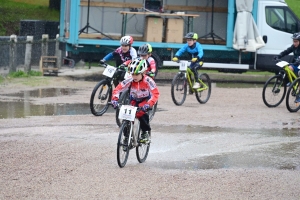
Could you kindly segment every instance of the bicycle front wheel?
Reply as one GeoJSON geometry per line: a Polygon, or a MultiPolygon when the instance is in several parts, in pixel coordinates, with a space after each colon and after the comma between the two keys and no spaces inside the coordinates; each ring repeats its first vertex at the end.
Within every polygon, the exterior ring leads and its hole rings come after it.
{"type": "Polygon", "coordinates": [[[130,130],[131,124],[131,123],[127,121],[123,121],[122,125],[120,129],[117,146],[117,161],[120,168],[123,168],[126,164],[128,159],[130,147],[131,142],[128,138],[130,130]]]}
{"type": "Polygon", "coordinates": [[[297,78],[290,86],[287,92],[286,101],[286,105],[287,109],[291,112],[297,112],[300,108],[300,104],[299,102],[295,102],[296,98],[296,96],[300,94],[299,83],[300,85],[300,78],[297,78]]]}
{"type": "Polygon", "coordinates": [[[109,106],[108,102],[111,100],[112,92],[112,88],[108,80],[105,79],[105,80],[100,81],[94,88],[91,95],[90,100],[90,109],[93,115],[97,116],[101,116],[102,115],[106,112],[109,106]]]}
{"type": "Polygon", "coordinates": [[[268,107],[276,107],[281,104],[282,100],[283,101],[286,94],[286,85],[281,75],[276,75],[272,77],[271,77],[265,84],[263,88],[262,95],[263,100],[264,104],[268,107]]]}
{"type": "Polygon", "coordinates": [[[179,73],[173,78],[172,82],[171,91],[172,101],[173,99],[174,104],[179,106],[183,104],[186,98],[187,92],[187,80],[184,73],[179,73]]]}
{"type": "MultiPolygon", "coordinates": [[[[123,92],[122,93],[119,99],[119,103],[123,105],[130,105],[130,98],[129,89],[123,92]]],[[[116,114],[115,116],[117,125],[120,127],[122,124],[122,120],[120,120],[118,116],[119,116],[119,114],[120,108],[117,108],[116,110],[116,114]]]]}
{"type": "Polygon", "coordinates": [[[195,90],[195,95],[198,102],[202,104],[206,103],[209,99],[211,94],[211,81],[209,77],[206,73],[205,73],[199,75],[200,83],[200,88],[195,90]]]}
{"type": "MultiPolygon", "coordinates": [[[[151,140],[151,133],[149,136],[149,142],[147,143],[142,143],[138,142],[138,146],[136,148],[136,154],[138,162],[141,163],[145,162],[147,158],[149,152],[151,140]]],[[[140,140],[141,136],[141,131],[139,128],[138,133],[138,141],[140,140]]]]}

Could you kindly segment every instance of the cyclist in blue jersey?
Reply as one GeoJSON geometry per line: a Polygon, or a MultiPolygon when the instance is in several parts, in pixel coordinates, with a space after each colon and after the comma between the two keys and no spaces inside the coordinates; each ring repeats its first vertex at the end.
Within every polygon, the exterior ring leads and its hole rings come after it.
{"type": "Polygon", "coordinates": [[[188,52],[192,57],[191,64],[189,67],[193,72],[194,74],[195,82],[193,86],[194,89],[196,89],[200,87],[200,84],[198,78],[198,74],[197,70],[201,67],[202,67],[203,63],[202,59],[204,54],[203,51],[203,49],[200,43],[198,41],[197,43],[198,35],[199,34],[192,32],[190,32],[186,34],[184,38],[187,40],[187,43],[181,48],[176,52],[175,57],[173,57],[172,61],[176,62],[180,59],[177,58],[180,57],[183,53],[188,52]]]}

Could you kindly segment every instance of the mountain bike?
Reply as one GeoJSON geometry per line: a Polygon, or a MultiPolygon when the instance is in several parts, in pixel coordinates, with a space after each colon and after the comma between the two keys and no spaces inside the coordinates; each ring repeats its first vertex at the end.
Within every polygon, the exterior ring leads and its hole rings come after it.
{"type": "Polygon", "coordinates": [[[187,85],[189,85],[189,90],[191,93],[195,93],[196,98],[198,102],[202,104],[206,103],[209,99],[211,94],[211,81],[208,75],[209,74],[204,73],[200,74],[199,75],[198,79],[200,83],[200,88],[196,89],[192,87],[195,82],[195,80],[191,78],[194,76],[192,71],[188,66],[189,62],[184,60],[179,61],[180,65],[179,66],[179,71],[175,76],[172,81],[171,90],[171,94],[174,104],[179,106],[183,104],[186,98],[187,92],[187,85]]]}
{"type": "Polygon", "coordinates": [[[276,65],[281,68],[282,68],[277,75],[274,76],[268,79],[264,85],[262,93],[262,96],[264,104],[269,107],[276,107],[281,104],[285,97],[287,89],[287,84],[291,84],[297,77],[295,73],[289,68],[290,63],[286,62],[287,61],[276,60],[276,65]]]}
{"type": "MultiPolygon", "coordinates": [[[[126,105],[130,105],[130,91],[129,89],[123,92],[122,93],[119,98],[118,102],[120,103],[118,104],[126,105]]],[[[157,107],[158,102],[156,102],[151,110],[148,111],[149,116],[149,120],[150,122],[153,118],[155,114],[157,107]]],[[[119,114],[119,110],[120,111],[117,107],[116,111],[116,115],[115,116],[117,125],[120,127],[122,123],[122,120],[118,118],[119,114]]],[[[149,75],[148,73],[147,75],[149,75]]],[[[156,78],[156,75],[155,76],[156,78]]]]}
{"type": "MultiPolygon", "coordinates": [[[[300,95],[300,77],[298,78],[292,82],[292,83],[289,87],[288,92],[287,90],[286,101],[286,105],[287,109],[291,112],[297,112],[300,108],[300,103],[295,101],[297,96],[300,95]]],[[[298,73],[298,76],[300,76],[300,70],[298,73]]]]}
{"type": "Polygon", "coordinates": [[[129,105],[123,105],[119,104],[119,108],[120,110],[119,114],[119,118],[123,120],[122,123],[119,133],[117,145],[117,161],[120,168],[123,168],[126,164],[128,159],[129,153],[129,151],[135,148],[136,148],[136,156],[139,163],[142,163],[146,161],[149,152],[151,140],[151,135],[149,135],[149,141],[144,143],[140,142],[141,134],[140,123],[138,119],[136,117],[136,113],[142,108],[129,105]]]}
{"type": "Polygon", "coordinates": [[[107,77],[106,78],[98,82],[94,88],[91,95],[90,100],[90,109],[93,115],[98,116],[100,116],[104,114],[107,110],[109,106],[108,102],[110,102],[112,94],[114,82],[118,82],[124,80],[124,74],[126,77],[126,67],[122,65],[118,68],[107,64],[106,63],[102,65],[106,68],[103,72],[103,75],[107,77]]]}

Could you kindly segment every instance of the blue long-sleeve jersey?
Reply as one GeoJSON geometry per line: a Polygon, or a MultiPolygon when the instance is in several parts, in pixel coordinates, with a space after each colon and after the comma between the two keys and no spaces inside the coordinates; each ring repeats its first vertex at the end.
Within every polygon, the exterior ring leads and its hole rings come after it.
{"type": "Polygon", "coordinates": [[[199,42],[196,42],[193,46],[189,47],[187,43],[181,48],[177,51],[175,55],[176,57],[180,57],[184,52],[187,52],[192,55],[192,58],[194,58],[198,56],[201,59],[203,56],[204,55],[202,46],[201,45],[199,42]]]}

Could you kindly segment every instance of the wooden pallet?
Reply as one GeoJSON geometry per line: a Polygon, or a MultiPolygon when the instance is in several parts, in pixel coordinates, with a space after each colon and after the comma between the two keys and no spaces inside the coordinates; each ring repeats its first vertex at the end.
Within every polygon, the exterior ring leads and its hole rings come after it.
{"type": "Polygon", "coordinates": [[[43,74],[44,75],[53,75],[57,76],[58,74],[58,61],[57,63],[58,59],[57,56],[41,56],[40,63],[40,70],[43,74]]]}

